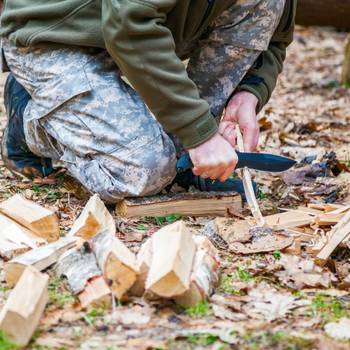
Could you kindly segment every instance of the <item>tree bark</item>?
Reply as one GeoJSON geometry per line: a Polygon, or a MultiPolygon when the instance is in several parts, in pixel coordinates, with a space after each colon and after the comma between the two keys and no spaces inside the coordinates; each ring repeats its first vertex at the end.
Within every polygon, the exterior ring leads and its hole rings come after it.
{"type": "Polygon", "coordinates": [[[350,29],[350,0],[298,0],[297,12],[296,19],[296,23],[301,25],[310,26],[332,26],[341,29],[350,29]]]}

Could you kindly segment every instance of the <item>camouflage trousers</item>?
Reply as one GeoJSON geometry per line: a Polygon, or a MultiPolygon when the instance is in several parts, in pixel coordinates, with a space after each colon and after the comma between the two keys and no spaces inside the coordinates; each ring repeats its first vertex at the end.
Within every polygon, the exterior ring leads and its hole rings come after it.
{"type": "MultiPolygon", "coordinates": [[[[30,149],[37,155],[62,161],[70,173],[74,177],[92,193],[98,193],[106,201],[112,203],[125,197],[142,196],[155,194],[171,183],[175,176],[176,151],[173,140],[152,115],[137,92],[123,80],[117,66],[105,50],[92,48],[19,48],[4,38],[2,47],[7,66],[32,97],[26,108],[24,118],[26,140],[30,149]]],[[[221,15],[202,38],[177,48],[179,58],[189,58],[187,69],[189,77],[196,83],[202,97],[208,101],[214,113],[219,119],[228,100],[243,77],[262,51],[266,49],[283,11],[284,0],[238,0],[232,7],[221,15]]]]}

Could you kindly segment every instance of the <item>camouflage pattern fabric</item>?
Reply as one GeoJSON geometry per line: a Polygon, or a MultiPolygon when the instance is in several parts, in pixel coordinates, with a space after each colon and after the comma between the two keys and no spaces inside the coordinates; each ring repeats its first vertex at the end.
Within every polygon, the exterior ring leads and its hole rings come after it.
{"type": "MultiPolygon", "coordinates": [[[[2,46],[8,67],[32,97],[25,110],[24,121],[26,140],[30,149],[37,155],[63,161],[68,171],[92,193],[98,193],[107,202],[114,203],[125,197],[152,195],[160,191],[174,179],[175,175],[176,152],[174,143],[151,114],[138,94],[121,77],[120,71],[106,51],[92,48],[61,48],[57,49],[33,48],[20,48],[3,39],[2,46]]],[[[262,50],[266,49],[283,11],[284,0],[238,0],[228,11],[224,12],[208,30],[207,34],[178,53],[179,57],[190,56],[188,67],[188,74],[196,83],[203,97],[208,100],[215,115],[220,116],[230,96],[242,78],[255,61],[262,50]]]]}

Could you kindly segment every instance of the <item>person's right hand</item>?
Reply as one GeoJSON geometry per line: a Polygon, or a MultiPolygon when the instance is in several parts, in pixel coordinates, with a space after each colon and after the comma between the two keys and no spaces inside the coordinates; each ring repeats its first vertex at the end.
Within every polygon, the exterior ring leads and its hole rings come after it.
{"type": "Polygon", "coordinates": [[[238,160],[236,152],[229,142],[225,140],[225,138],[218,133],[217,133],[204,143],[196,147],[189,150],[189,154],[193,164],[193,173],[204,178],[209,178],[214,180],[218,179],[221,181],[226,181],[233,172],[238,160]]]}

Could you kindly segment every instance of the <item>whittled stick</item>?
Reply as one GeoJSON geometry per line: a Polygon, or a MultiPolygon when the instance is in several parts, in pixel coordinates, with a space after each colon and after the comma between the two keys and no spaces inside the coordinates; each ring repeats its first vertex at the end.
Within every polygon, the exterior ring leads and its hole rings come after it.
{"type": "MultiPolygon", "coordinates": [[[[242,179],[247,202],[249,206],[253,216],[255,219],[258,226],[266,226],[265,220],[260,210],[255,194],[249,169],[245,167],[242,170],[242,179]]],[[[237,145],[240,152],[244,152],[245,151],[244,147],[243,138],[240,130],[238,124],[236,128],[237,138],[237,145]]]]}

